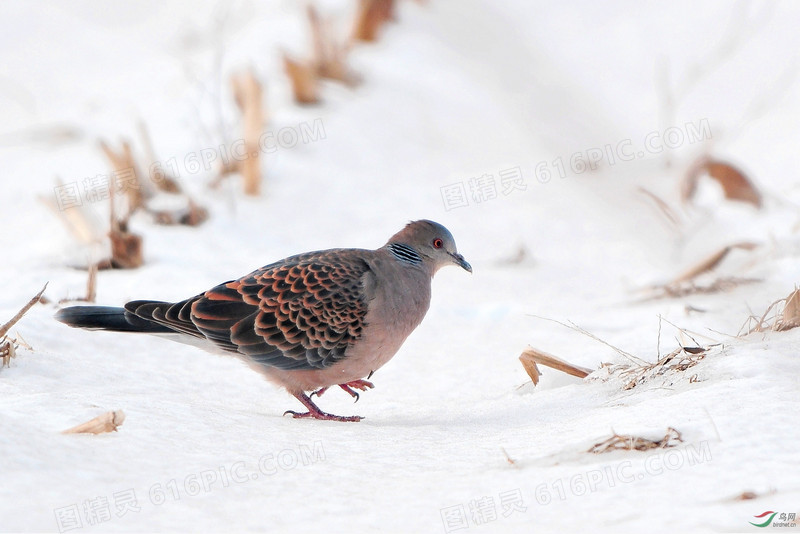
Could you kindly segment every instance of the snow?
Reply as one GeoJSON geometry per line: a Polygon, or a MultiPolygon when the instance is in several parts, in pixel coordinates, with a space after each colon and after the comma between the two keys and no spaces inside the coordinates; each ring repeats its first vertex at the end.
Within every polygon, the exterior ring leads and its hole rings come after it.
{"type": "MultiPolygon", "coordinates": [[[[201,228],[155,226],[144,214],[133,219],[133,229],[144,236],[146,265],[134,271],[100,272],[96,302],[115,306],[136,298],[181,299],[292,253],[330,247],[377,247],[409,220],[426,217],[450,228],[475,274],[447,268],[435,276],[430,313],[357,404],[341,391],[330,390],[318,402],[328,412],[366,416],[359,424],[293,420],[280,414],[300,405],[237,361],[157,338],[72,330],[52,320],[57,304],[36,305],[12,331],[29,343],[0,375],[0,531],[55,531],[82,524],[70,532],[140,531],[425,532],[636,531],[748,531],[763,511],[798,512],[800,330],[737,336],[746,318],[789,294],[800,280],[796,154],[798,144],[797,5],[677,2],[665,7],[632,3],[555,5],[520,1],[442,0],[400,3],[398,23],[388,26],[378,44],[357,46],[350,61],[366,82],[354,91],[326,83],[320,107],[296,108],[280,68],[279,49],[307,53],[302,4],[277,0],[259,3],[144,2],[110,6],[93,2],[2,3],[5,71],[0,74],[3,251],[0,319],[8,319],[47,281],[50,302],[83,294],[86,272],[74,268],[87,254],[37,198],[52,197],[56,176],[66,184],[109,172],[95,141],[136,137],[137,120],[147,123],[160,161],[178,163],[182,182],[212,214],[201,228]],[[243,199],[235,179],[216,192],[206,188],[213,172],[188,173],[184,156],[217,146],[219,133],[238,135],[226,77],[248,67],[265,80],[270,132],[322,123],[325,136],[265,155],[265,197],[243,199]],[[574,322],[597,337],[650,362],[682,345],[694,345],[667,320],[713,348],[697,366],[657,377],[626,391],[619,376],[583,381],[547,369],[534,389],[517,358],[528,344],[589,368],[627,360],[606,345],[539,317],[574,322]],[[698,208],[680,207],[678,181],[695,157],[706,150],[741,167],[765,193],[765,209],[727,202],[705,185],[698,208]],[[756,252],[734,251],[719,267],[719,275],[759,279],[724,293],[645,301],[643,287],[668,281],[725,245],[744,241],[761,243],[756,252]],[[520,167],[527,188],[454,209],[444,205],[440,188],[492,174],[520,167]],[[652,452],[586,453],[613,432],[659,439],[671,426],[683,433],[683,446],[652,452]],[[647,134],[708,120],[712,138],[644,154],[647,134]],[[569,172],[570,157],[627,140],[644,157],[611,163],[606,156],[594,172],[569,172]],[[65,436],[59,432],[111,409],[128,415],[117,433],[65,436]],[[658,65],[669,64],[669,86],[684,89],[671,121],[664,123],[658,65]],[[677,233],[637,190],[643,186],[672,205],[684,225],[677,233]],[[29,134],[57,126],[77,129],[76,141],[47,144],[29,134]],[[552,175],[546,184],[536,180],[542,162],[552,175]],[[527,254],[519,264],[504,263],[522,247],[527,254]],[[746,490],[761,495],[757,500],[734,500],[746,490]]],[[[344,26],[353,3],[330,0],[321,7],[344,26]]],[[[104,218],[103,202],[90,206],[104,218]]]]}

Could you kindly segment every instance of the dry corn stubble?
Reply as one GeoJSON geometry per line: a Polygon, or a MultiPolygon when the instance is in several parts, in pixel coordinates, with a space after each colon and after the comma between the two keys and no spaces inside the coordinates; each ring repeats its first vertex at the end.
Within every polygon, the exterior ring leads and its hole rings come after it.
{"type": "MultiPolygon", "coordinates": [[[[683,372],[693,367],[706,357],[708,348],[700,347],[680,347],[667,354],[654,363],[637,367],[630,367],[614,370],[619,372],[619,376],[627,380],[623,390],[629,390],[658,376],[664,376],[669,372],[683,372]],[[632,378],[627,378],[632,375],[632,378]]],[[[696,375],[689,379],[690,383],[694,383],[698,381],[696,375]]]]}
{"type": "Polygon", "coordinates": [[[261,164],[259,140],[264,130],[263,86],[251,70],[232,77],[231,81],[236,104],[242,116],[244,145],[247,157],[238,162],[238,169],[243,179],[244,193],[253,196],[260,196],[262,179],[261,172],[261,164]]]}
{"type": "Polygon", "coordinates": [[[315,8],[309,4],[307,13],[311,30],[313,50],[313,55],[310,63],[314,70],[314,77],[333,80],[343,83],[349,87],[354,87],[360,83],[360,77],[351,70],[347,62],[347,57],[350,50],[350,44],[344,39],[337,39],[333,34],[331,19],[323,20],[315,8]]]}
{"type": "Polygon", "coordinates": [[[95,434],[116,431],[118,427],[122,425],[125,419],[125,413],[121,410],[107,412],[88,421],[66,430],[61,433],[65,434],[86,433],[95,434]]]}
{"type": "Polygon", "coordinates": [[[611,452],[621,450],[630,450],[645,451],[654,449],[674,447],[683,442],[682,436],[680,432],[670,426],[666,432],[664,437],[658,440],[652,440],[647,438],[630,435],[621,435],[614,432],[611,437],[592,446],[587,452],[597,454],[611,452]]]}
{"type": "Polygon", "coordinates": [[[571,364],[563,360],[545,352],[529,347],[521,354],[519,358],[523,366],[535,385],[538,384],[540,373],[537,364],[545,365],[546,366],[580,378],[588,376],[593,370],[571,364]]]}
{"type": "Polygon", "coordinates": [[[800,289],[795,289],[785,298],[776,300],[770,304],[760,318],[751,315],[740,330],[740,333],[750,334],[758,332],[775,331],[786,331],[794,328],[800,325],[800,289]],[[783,308],[779,309],[781,304],[783,304],[783,308]]]}
{"type": "Polygon", "coordinates": [[[319,92],[319,85],[315,66],[309,61],[296,60],[284,52],[283,57],[284,68],[291,83],[295,102],[305,105],[318,103],[320,101],[319,92]]]}
{"type": "MultiPolygon", "coordinates": [[[[661,320],[665,321],[679,330],[683,338],[691,339],[693,346],[681,346],[663,357],[659,354],[656,362],[652,363],[626,352],[572,323],[567,324],[553,319],[538,317],[556,323],[581,333],[613,349],[627,359],[628,363],[616,364],[602,364],[599,369],[605,372],[597,374],[593,370],[574,365],[552,355],[529,347],[523,352],[519,358],[523,366],[535,385],[538,384],[540,372],[537,364],[542,364],[581,378],[591,375],[589,379],[607,380],[614,376],[619,376],[624,382],[621,389],[629,390],[656,377],[668,377],[670,373],[681,373],[693,367],[705,358],[710,349],[720,345],[714,344],[703,347],[686,331],[659,317],[658,343],[660,347],[661,320]]],[[[698,374],[688,378],[691,384],[699,381],[698,374]]]]}
{"type": "Polygon", "coordinates": [[[372,42],[376,41],[381,28],[385,23],[394,19],[394,0],[360,0],[357,11],[353,34],[354,39],[368,42],[372,42]]]}
{"type": "Polygon", "coordinates": [[[0,368],[9,366],[11,359],[16,358],[16,351],[18,340],[6,337],[9,331],[33,306],[42,299],[42,296],[48,284],[46,282],[44,287],[33,297],[7,322],[0,327],[0,363],[0,368]]]}

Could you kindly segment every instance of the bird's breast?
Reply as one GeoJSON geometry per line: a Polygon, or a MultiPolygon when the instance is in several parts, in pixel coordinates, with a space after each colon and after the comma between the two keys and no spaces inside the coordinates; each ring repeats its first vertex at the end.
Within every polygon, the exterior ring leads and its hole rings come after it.
{"type": "Polygon", "coordinates": [[[407,338],[422,321],[429,307],[431,295],[430,276],[415,269],[407,273],[401,273],[392,278],[390,283],[380,283],[376,284],[365,318],[365,325],[360,339],[347,351],[345,359],[337,365],[348,369],[355,379],[362,378],[385,364],[395,355],[407,338]]]}

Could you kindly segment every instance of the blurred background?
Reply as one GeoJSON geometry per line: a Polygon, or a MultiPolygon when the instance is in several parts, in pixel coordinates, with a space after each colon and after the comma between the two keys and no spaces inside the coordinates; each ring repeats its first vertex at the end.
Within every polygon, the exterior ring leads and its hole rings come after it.
{"type": "MultiPolygon", "coordinates": [[[[535,2],[388,2],[372,15],[356,1],[283,1],[213,3],[145,2],[107,6],[93,2],[5,3],[4,64],[0,87],[3,127],[0,137],[6,246],[16,246],[23,232],[26,245],[18,254],[50,252],[53,262],[76,249],[70,244],[54,249],[52,235],[66,229],[30,198],[58,200],[57,179],[91,212],[103,213],[114,166],[99,147],[101,140],[118,152],[127,141],[144,190],[152,189],[162,168],[214,215],[234,225],[261,225],[263,238],[292,241],[302,235],[311,245],[326,246],[318,221],[330,232],[377,246],[392,227],[419,216],[448,220],[464,234],[460,240],[488,260],[525,253],[556,256],[578,227],[585,235],[580,247],[612,241],[633,241],[628,258],[655,269],[712,244],[714,217],[742,219],[764,237],[760,212],[718,202],[720,184],[703,178],[698,196],[681,200],[681,185],[702,156],[735,166],[771,207],[795,204],[797,195],[793,148],[797,147],[797,7],[787,2],[677,2],[668,7],[645,3],[577,4],[567,7],[535,2]],[[254,139],[263,141],[257,161],[260,200],[242,198],[242,169],[226,167],[226,156],[249,128],[254,139]],[[237,106],[234,79],[248,75],[258,86],[259,111],[249,116],[237,106]],[[300,97],[315,103],[298,104],[288,70],[295,68],[300,97]],[[662,255],[639,245],[658,241],[662,255]],[[667,217],[653,195],[670,207],[667,217]]],[[[147,206],[153,209],[183,205],[167,196],[147,206]]],[[[148,257],[169,253],[145,242],[148,257]]]]}

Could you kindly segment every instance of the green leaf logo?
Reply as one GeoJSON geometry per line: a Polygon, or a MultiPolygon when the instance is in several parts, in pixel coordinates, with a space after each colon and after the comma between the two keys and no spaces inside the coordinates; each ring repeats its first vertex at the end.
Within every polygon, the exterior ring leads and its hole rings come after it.
{"type": "Polygon", "coordinates": [[[751,525],[761,528],[766,527],[771,523],[777,513],[772,511],[767,511],[759,515],[753,516],[756,518],[762,518],[770,514],[769,518],[764,522],[760,524],[755,524],[757,523],[750,522],[751,525]]]}

